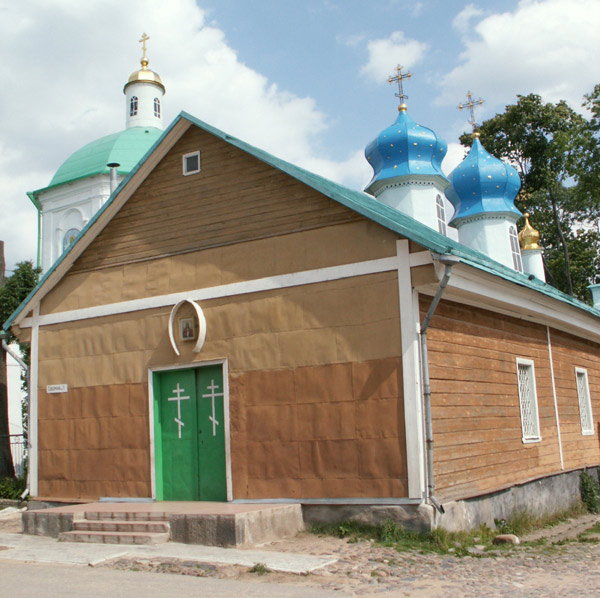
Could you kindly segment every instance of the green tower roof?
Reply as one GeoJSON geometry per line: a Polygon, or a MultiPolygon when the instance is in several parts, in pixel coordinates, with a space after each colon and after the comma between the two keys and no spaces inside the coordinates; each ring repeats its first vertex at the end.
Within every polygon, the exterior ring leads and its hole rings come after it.
{"type": "Polygon", "coordinates": [[[89,143],[72,154],[59,168],[50,182],[49,187],[53,187],[91,176],[109,172],[108,163],[119,163],[118,174],[127,175],[161,135],[164,131],[154,127],[133,127],[122,131],[106,136],[89,143]]]}

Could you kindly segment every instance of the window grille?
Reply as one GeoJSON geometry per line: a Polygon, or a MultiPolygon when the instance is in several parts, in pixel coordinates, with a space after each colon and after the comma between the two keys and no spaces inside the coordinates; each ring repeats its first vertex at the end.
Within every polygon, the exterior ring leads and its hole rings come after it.
{"type": "Polygon", "coordinates": [[[186,176],[200,172],[201,169],[200,164],[200,151],[193,152],[183,155],[183,175],[186,176]]]}
{"type": "Polygon", "coordinates": [[[518,384],[521,418],[523,438],[523,442],[533,442],[541,440],[540,432],[534,369],[533,361],[517,359],[518,384]]]}
{"type": "Polygon", "coordinates": [[[130,100],[130,110],[129,112],[130,116],[136,116],[138,112],[138,97],[136,96],[132,96],[130,100]]]}
{"type": "Polygon", "coordinates": [[[591,407],[591,403],[589,391],[588,379],[586,370],[581,368],[575,368],[577,389],[581,424],[581,430],[583,435],[594,435],[594,425],[591,407]]]}
{"type": "Polygon", "coordinates": [[[523,267],[519,241],[516,229],[513,225],[509,229],[509,235],[510,239],[511,251],[513,259],[513,265],[515,270],[521,273],[523,272],[523,267]]]}
{"type": "Polygon", "coordinates": [[[160,118],[160,101],[158,98],[154,98],[154,116],[158,118],[160,118]]]}
{"type": "Polygon", "coordinates": [[[445,236],[447,236],[447,230],[445,212],[445,207],[443,199],[439,193],[436,198],[436,207],[438,223],[438,231],[445,236]]]}

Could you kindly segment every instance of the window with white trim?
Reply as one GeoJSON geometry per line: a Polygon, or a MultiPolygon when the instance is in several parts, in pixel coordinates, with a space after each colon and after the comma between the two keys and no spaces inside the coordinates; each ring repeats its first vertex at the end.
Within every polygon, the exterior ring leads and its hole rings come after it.
{"type": "Polygon", "coordinates": [[[587,370],[577,367],[575,369],[577,390],[581,425],[581,431],[583,435],[594,435],[594,423],[592,413],[588,381],[587,370]]]}
{"type": "Polygon", "coordinates": [[[130,100],[130,108],[129,115],[132,116],[136,116],[138,112],[138,97],[136,96],[132,96],[130,100]]]}
{"type": "Polygon", "coordinates": [[[522,429],[522,439],[524,443],[535,442],[541,440],[535,379],[534,364],[531,360],[517,358],[516,362],[517,364],[518,386],[522,429]]]}
{"type": "Polygon", "coordinates": [[[523,268],[522,259],[518,237],[516,229],[514,226],[510,226],[509,230],[509,234],[512,257],[513,257],[513,265],[515,270],[523,274],[523,268]]]}
{"type": "Polygon", "coordinates": [[[436,197],[436,209],[438,224],[438,231],[445,236],[447,236],[447,231],[444,200],[439,193],[436,197]]]}
{"type": "Polygon", "coordinates": [[[194,174],[200,172],[200,151],[193,152],[183,155],[183,175],[186,176],[194,174]]]}
{"type": "Polygon", "coordinates": [[[153,102],[154,108],[154,115],[155,117],[160,118],[160,102],[159,98],[155,97],[153,102]]]}

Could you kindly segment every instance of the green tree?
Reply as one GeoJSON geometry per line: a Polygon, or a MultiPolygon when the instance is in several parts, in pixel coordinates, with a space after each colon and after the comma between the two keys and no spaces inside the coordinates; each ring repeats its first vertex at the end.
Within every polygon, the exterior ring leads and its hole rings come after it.
{"type": "MultiPolygon", "coordinates": [[[[4,284],[0,288],[0,323],[4,323],[27,296],[37,283],[39,272],[31,262],[20,262],[16,266],[12,275],[4,280],[4,284]]],[[[3,446],[0,446],[0,479],[14,476],[14,472],[7,438],[3,446]]],[[[0,386],[0,434],[8,435],[8,405],[6,383],[0,386]]],[[[18,343],[25,360],[29,364],[29,345],[25,343],[18,343]]],[[[5,336],[6,343],[18,340],[10,333],[5,336]]],[[[6,363],[6,354],[2,349],[0,353],[4,368],[6,363]]]]}
{"type": "MultiPolygon", "coordinates": [[[[508,161],[516,167],[522,179],[522,189],[516,201],[517,207],[532,214],[531,224],[540,230],[548,281],[564,291],[585,300],[588,296],[587,285],[592,282],[595,275],[593,268],[598,266],[599,234],[586,224],[597,220],[600,213],[600,198],[589,191],[594,188],[591,175],[599,176],[593,166],[593,153],[599,149],[592,127],[593,119],[589,121],[569,107],[566,102],[544,103],[538,94],[524,96],[517,96],[517,103],[506,107],[504,112],[484,122],[479,129],[482,143],[491,154],[508,161]],[[585,175],[591,180],[587,186],[580,184],[585,175]]],[[[463,145],[472,145],[471,135],[466,134],[460,137],[463,145]]],[[[599,88],[594,99],[587,100],[598,107],[599,88]]]]}
{"type": "Polygon", "coordinates": [[[589,135],[585,139],[586,144],[585,151],[578,165],[579,169],[579,183],[578,187],[581,197],[596,198],[596,201],[591,201],[592,211],[590,218],[598,218],[597,196],[599,195],[600,185],[600,84],[597,84],[592,92],[584,96],[583,108],[584,106],[590,115],[588,126],[589,135]]]}

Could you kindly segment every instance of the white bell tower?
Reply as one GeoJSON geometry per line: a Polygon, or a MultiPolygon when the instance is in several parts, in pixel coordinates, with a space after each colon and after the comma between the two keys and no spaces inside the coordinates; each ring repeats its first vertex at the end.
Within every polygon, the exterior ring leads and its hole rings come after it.
{"type": "Polygon", "coordinates": [[[165,88],[159,75],[148,68],[149,61],[146,55],[146,43],[150,38],[144,33],[139,41],[142,45],[143,55],[140,61],[142,69],[132,73],[124,87],[123,91],[126,97],[126,128],[139,127],[152,127],[163,129],[162,110],[162,100],[165,93],[165,88]]]}

